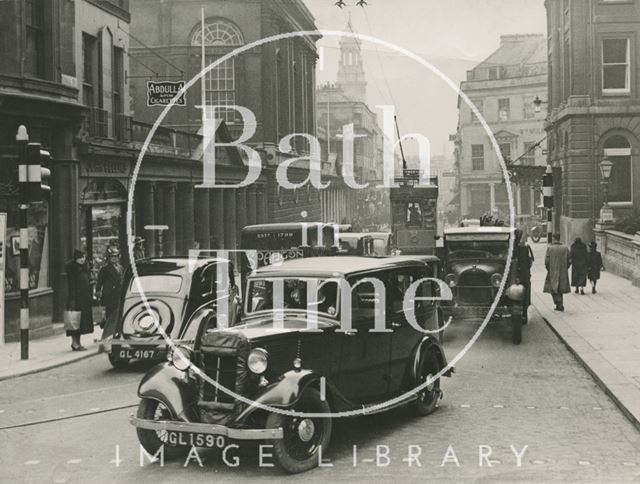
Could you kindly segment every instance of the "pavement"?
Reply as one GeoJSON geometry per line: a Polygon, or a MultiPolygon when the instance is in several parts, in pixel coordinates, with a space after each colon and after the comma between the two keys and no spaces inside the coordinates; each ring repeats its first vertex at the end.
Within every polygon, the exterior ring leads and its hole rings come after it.
{"type": "Polygon", "coordinates": [[[546,273],[544,262],[546,243],[532,244],[535,259],[532,277],[532,304],[569,350],[632,423],[640,430],[640,288],[633,286],[630,281],[605,271],[601,275],[596,294],[591,294],[591,286],[586,286],[585,295],[571,293],[564,296],[565,312],[555,311],[551,296],[542,292],[546,273]]]}
{"type": "Polygon", "coordinates": [[[97,325],[93,334],[83,335],[81,339],[82,345],[86,347],[87,351],[76,352],[71,350],[70,344],[71,340],[66,335],[61,324],[54,324],[54,335],[45,338],[33,339],[29,341],[29,359],[21,360],[20,342],[7,343],[0,346],[0,381],[47,370],[61,366],[93,356],[98,355],[98,345],[95,341],[101,337],[101,330],[97,325]]]}

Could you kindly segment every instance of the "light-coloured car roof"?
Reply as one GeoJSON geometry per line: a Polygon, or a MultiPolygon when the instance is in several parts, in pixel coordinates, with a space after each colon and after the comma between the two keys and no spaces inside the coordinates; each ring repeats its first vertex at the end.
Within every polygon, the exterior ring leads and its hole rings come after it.
{"type": "Polygon", "coordinates": [[[514,231],[515,228],[508,226],[471,226],[469,227],[459,227],[455,228],[445,229],[444,235],[459,235],[466,234],[470,235],[475,234],[508,234],[514,231]]]}

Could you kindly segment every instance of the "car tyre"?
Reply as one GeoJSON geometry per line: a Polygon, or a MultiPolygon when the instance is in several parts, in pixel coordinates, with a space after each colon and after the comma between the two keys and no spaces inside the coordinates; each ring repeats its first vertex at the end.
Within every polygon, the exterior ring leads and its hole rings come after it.
{"type": "MultiPolygon", "coordinates": [[[[283,428],[283,439],[275,440],[273,446],[275,462],[285,471],[291,473],[305,472],[318,466],[320,449],[325,452],[330,441],[332,429],[332,417],[318,418],[308,418],[276,413],[269,413],[266,422],[266,428],[283,428]]],[[[330,413],[331,409],[327,401],[321,399],[319,391],[313,388],[306,388],[292,409],[296,412],[305,413],[330,413]]]]}
{"type": "Polygon", "coordinates": [[[109,352],[108,357],[109,361],[113,368],[120,370],[122,370],[128,368],[130,361],[129,359],[116,358],[114,354],[109,352]]]}
{"type": "Polygon", "coordinates": [[[513,310],[511,318],[512,332],[512,341],[514,345],[519,345],[522,341],[522,330],[524,322],[524,316],[522,307],[516,307],[518,308],[513,310]]]}
{"type": "MultiPolygon", "coordinates": [[[[437,403],[441,396],[440,385],[440,377],[422,390],[418,392],[418,399],[411,403],[411,407],[414,414],[418,416],[425,416],[434,412],[437,407],[437,403]]],[[[441,370],[440,361],[434,349],[429,349],[422,354],[418,372],[416,386],[422,385],[428,378],[436,375],[441,370]]]]}
{"type": "MultiPolygon", "coordinates": [[[[164,458],[168,460],[180,458],[188,454],[189,448],[185,446],[177,446],[168,444],[163,438],[162,431],[157,431],[148,429],[136,428],[139,441],[142,446],[149,455],[154,456],[163,445],[164,458]]],[[[172,417],[168,409],[163,404],[156,400],[143,398],[138,406],[137,415],[138,419],[153,420],[172,420],[172,417]]]]}

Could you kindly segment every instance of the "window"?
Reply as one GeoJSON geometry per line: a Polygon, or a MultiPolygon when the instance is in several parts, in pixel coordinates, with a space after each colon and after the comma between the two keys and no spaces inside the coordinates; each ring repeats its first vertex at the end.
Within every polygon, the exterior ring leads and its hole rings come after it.
{"type": "Polygon", "coordinates": [[[477,171],[484,170],[484,145],[481,144],[477,145],[472,145],[472,170],[477,171]]]}
{"type": "Polygon", "coordinates": [[[45,78],[45,46],[44,42],[45,2],[41,0],[26,0],[25,5],[26,40],[25,51],[25,71],[26,73],[39,78],[45,78]]]}
{"type": "Polygon", "coordinates": [[[509,98],[498,99],[498,115],[500,121],[507,121],[510,116],[510,102],[509,98]]]}
{"type": "Polygon", "coordinates": [[[536,144],[533,142],[524,142],[524,151],[523,155],[521,159],[521,165],[526,166],[531,166],[535,165],[535,148],[532,147],[536,144]]]}
{"type": "Polygon", "coordinates": [[[603,93],[630,93],[630,48],[629,39],[604,39],[602,42],[602,89],[603,93]]]}
{"type": "MultiPolygon", "coordinates": [[[[483,108],[483,100],[471,100],[471,102],[476,108],[480,113],[482,115],[484,115],[483,108]]],[[[471,111],[470,109],[471,122],[479,122],[478,118],[472,109],[470,107],[471,111]]]]}
{"type": "Polygon", "coordinates": [[[97,54],[96,48],[97,42],[96,38],[85,33],[82,34],[83,65],[83,103],[88,106],[96,106],[96,89],[95,89],[97,70],[96,60],[97,54]]]}
{"type": "Polygon", "coordinates": [[[124,78],[123,74],[124,68],[124,62],[123,49],[114,46],[113,51],[112,81],[113,97],[112,95],[113,103],[113,113],[115,114],[122,113],[124,108],[123,98],[124,78]]]}
{"type": "Polygon", "coordinates": [[[611,203],[632,203],[632,177],[631,152],[630,145],[627,139],[619,134],[608,139],[604,145],[604,154],[613,164],[608,186],[608,201],[611,203]]]}
{"type": "Polygon", "coordinates": [[[509,162],[511,159],[511,143],[502,143],[500,144],[499,145],[500,151],[505,162],[509,162]]]}
{"type": "MultiPolygon", "coordinates": [[[[231,58],[218,65],[205,75],[205,101],[207,106],[227,106],[236,104],[235,58],[231,58]]],[[[205,46],[226,46],[230,47],[244,45],[242,34],[236,26],[224,20],[215,20],[206,22],[204,29],[204,36],[202,28],[198,28],[191,38],[191,45],[199,46],[204,42],[205,46]]],[[[223,109],[216,112],[228,123],[235,123],[237,115],[236,111],[223,109]]],[[[222,57],[218,55],[214,56],[209,55],[206,59],[208,65],[222,57]]]]}
{"type": "Polygon", "coordinates": [[[499,67],[493,67],[489,68],[489,80],[495,80],[499,79],[499,74],[500,70],[499,67]]]}

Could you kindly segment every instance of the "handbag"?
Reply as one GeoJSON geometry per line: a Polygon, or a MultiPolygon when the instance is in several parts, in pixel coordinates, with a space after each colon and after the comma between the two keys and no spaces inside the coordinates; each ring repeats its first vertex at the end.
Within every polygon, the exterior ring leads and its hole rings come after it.
{"type": "Polygon", "coordinates": [[[64,327],[66,331],[76,331],[80,329],[81,317],[82,313],[79,311],[68,310],[64,312],[64,327]]]}

